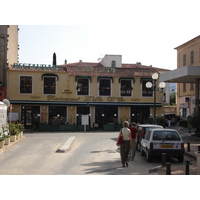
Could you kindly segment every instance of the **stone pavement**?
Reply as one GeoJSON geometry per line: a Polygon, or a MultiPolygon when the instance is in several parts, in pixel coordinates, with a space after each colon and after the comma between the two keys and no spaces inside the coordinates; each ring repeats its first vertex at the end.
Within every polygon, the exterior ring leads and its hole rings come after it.
{"type": "Polygon", "coordinates": [[[190,131],[187,129],[189,128],[181,127],[178,125],[177,124],[174,128],[173,126],[170,128],[175,129],[180,133],[180,134],[184,142],[185,151],[185,155],[196,160],[196,156],[195,152],[198,152],[198,146],[200,149],[200,137],[197,137],[195,134],[195,129],[193,129],[190,131]]]}

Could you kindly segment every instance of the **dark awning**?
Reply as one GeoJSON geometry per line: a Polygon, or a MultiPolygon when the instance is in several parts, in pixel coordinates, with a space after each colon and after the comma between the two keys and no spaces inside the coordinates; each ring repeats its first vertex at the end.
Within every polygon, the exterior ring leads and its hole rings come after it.
{"type": "Polygon", "coordinates": [[[44,73],[46,74],[42,74],[42,79],[43,81],[43,77],[46,76],[53,76],[57,77],[57,81],[58,79],[58,75],[56,74],[48,73],[44,73]]]}
{"type": "Polygon", "coordinates": [[[114,80],[112,76],[99,76],[97,79],[98,82],[100,78],[101,79],[112,79],[112,82],[114,82],[114,80]]]}
{"type": "MultiPolygon", "coordinates": [[[[124,106],[139,107],[153,107],[154,105],[154,103],[149,103],[143,102],[145,103],[129,102],[89,102],[85,101],[81,102],[77,101],[39,101],[31,100],[33,101],[23,100],[10,100],[11,105],[12,104],[29,105],[67,105],[72,105],[93,106],[121,106],[126,107],[124,106]]],[[[156,107],[160,107],[163,105],[160,103],[156,103],[156,107]]]]}
{"type": "Polygon", "coordinates": [[[135,81],[135,79],[131,77],[121,77],[119,78],[119,82],[120,84],[121,80],[133,80],[133,84],[135,81]]]}
{"type": "Polygon", "coordinates": [[[91,76],[75,76],[75,80],[77,83],[77,79],[80,78],[86,78],[90,79],[90,83],[92,80],[91,76]]]}

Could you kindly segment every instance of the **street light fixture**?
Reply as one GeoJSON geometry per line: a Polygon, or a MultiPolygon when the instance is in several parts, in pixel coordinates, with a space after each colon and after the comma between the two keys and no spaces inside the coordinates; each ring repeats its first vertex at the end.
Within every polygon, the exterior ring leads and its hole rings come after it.
{"type": "Polygon", "coordinates": [[[166,85],[165,82],[161,82],[159,83],[159,87],[157,87],[157,80],[159,76],[158,73],[155,73],[152,75],[153,83],[151,82],[147,82],[146,85],[147,88],[151,88],[153,89],[154,97],[154,124],[156,124],[156,91],[160,91],[159,90],[160,87],[161,91],[162,92],[166,85]]]}

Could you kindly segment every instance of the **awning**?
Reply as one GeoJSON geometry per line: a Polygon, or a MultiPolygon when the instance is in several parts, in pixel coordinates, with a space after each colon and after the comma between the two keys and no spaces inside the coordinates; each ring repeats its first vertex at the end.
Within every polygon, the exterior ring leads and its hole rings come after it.
{"type": "Polygon", "coordinates": [[[90,83],[92,80],[91,76],[75,76],[75,80],[77,83],[77,79],[80,78],[86,78],[90,79],[90,83]]]}
{"type": "Polygon", "coordinates": [[[181,67],[175,70],[170,71],[162,74],[160,74],[160,81],[175,83],[195,83],[197,78],[198,80],[200,77],[200,66],[183,66],[185,67],[181,67]]]}
{"type": "MultiPolygon", "coordinates": [[[[18,100],[10,100],[11,105],[12,104],[25,105],[56,105],[60,106],[62,105],[65,106],[70,105],[93,106],[120,106],[127,107],[125,106],[136,107],[153,107],[154,105],[154,103],[146,103],[128,102],[90,102],[68,101],[38,101],[18,100]]],[[[160,107],[163,105],[160,103],[156,103],[156,107],[160,107]]]]}
{"type": "Polygon", "coordinates": [[[111,79],[113,84],[114,80],[112,76],[99,76],[97,79],[98,82],[100,78],[101,79],[111,79]]]}
{"type": "Polygon", "coordinates": [[[42,74],[42,79],[43,81],[43,77],[46,76],[53,76],[57,77],[57,81],[58,79],[58,75],[56,74],[48,73],[44,73],[46,74],[42,74]]]}
{"type": "Polygon", "coordinates": [[[150,81],[154,80],[150,77],[144,77],[146,78],[141,78],[140,80],[141,84],[143,80],[149,81],[148,80],[150,81]]]}
{"type": "Polygon", "coordinates": [[[131,77],[121,77],[119,78],[119,82],[120,84],[121,80],[133,80],[133,83],[135,83],[135,79],[131,77]]]}

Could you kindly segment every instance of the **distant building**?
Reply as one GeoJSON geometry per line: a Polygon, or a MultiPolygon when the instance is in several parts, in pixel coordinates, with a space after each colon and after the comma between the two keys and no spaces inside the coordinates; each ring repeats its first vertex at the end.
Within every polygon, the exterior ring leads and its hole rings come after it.
{"type": "Polygon", "coordinates": [[[161,80],[167,82],[172,82],[177,83],[177,88],[176,92],[177,96],[177,115],[180,115],[180,117],[185,118],[190,115],[192,115],[196,112],[197,113],[199,113],[199,94],[200,66],[200,36],[198,36],[194,38],[175,48],[177,51],[177,69],[166,73],[161,75],[161,80]]]}
{"type": "Polygon", "coordinates": [[[17,63],[18,61],[18,26],[16,25],[0,25],[0,100],[2,100],[5,98],[6,94],[6,86],[7,82],[6,77],[6,72],[7,68],[10,64],[17,63]]]}

